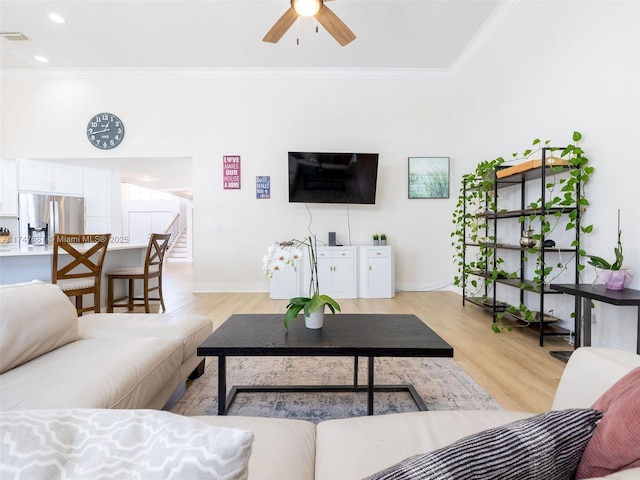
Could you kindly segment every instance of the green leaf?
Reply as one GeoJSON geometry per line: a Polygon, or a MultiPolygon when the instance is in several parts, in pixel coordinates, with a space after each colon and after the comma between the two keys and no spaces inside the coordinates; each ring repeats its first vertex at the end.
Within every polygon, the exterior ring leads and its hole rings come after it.
{"type": "Polygon", "coordinates": [[[606,269],[611,269],[611,264],[607,261],[605,260],[601,257],[593,255],[586,255],[586,257],[590,259],[588,262],[591,265],[597,268],[606,269]]]}
{"type": "Polygon", "coordinates": [[[284,325],[288,330],[289,323],[297,316],[300,311],[304,306],[304,304],[290,304],[286,312],[283,321],[284,325]]]}
{"type": "Polygon", "coordinates": [[[575,131],[573,133],[573,141],[577,142],[581,140],[582,138],[581,132],[575,131]]]}

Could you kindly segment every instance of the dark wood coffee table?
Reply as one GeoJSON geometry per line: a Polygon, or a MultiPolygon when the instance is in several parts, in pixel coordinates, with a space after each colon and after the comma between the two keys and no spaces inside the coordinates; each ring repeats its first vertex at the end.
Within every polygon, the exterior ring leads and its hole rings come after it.
{"type": "Polygon", "coordinates": [[[453,348],[415,315],[377,314],[326,314],[323,328],[318,330],[306,329],[302,315],[291,322],[287,331],[282,324],[283,314],[237,314],[232,316],[210,335],[197,349],[197,356],[218,356],[218,415],[225,414],[237,392],[341,392],[368,391],[368,414],[373,415],[373,391],[409,391],[420,410],[426,410],[426,405],[412,385],[374,385],[374,358],[382,357],[453,357],[453,348]],[[354,356],[354,385],[263,385],[233,386],[227,397],[226,372],[226,360],[228,356],[354,356]],[[366,387],[358,385],[358,356],[368,357],[368,383],[366,387]]]}

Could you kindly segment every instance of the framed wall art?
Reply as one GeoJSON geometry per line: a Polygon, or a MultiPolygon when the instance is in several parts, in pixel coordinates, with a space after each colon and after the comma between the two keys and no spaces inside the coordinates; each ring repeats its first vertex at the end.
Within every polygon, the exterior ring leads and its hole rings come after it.
{"type": "Polygon", "coordinates": [[[449,167],[450,157],[408,157],[408,199],[416,199],[449,198],[450,172],[449,167]]]}

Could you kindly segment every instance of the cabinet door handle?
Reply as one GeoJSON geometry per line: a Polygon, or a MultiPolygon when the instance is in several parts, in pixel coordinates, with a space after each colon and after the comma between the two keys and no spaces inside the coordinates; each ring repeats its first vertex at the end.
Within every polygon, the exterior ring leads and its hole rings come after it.
{"type": "Polygon", "coordinates": [[[370,266],[369,265],[369,270],[372,271],[372,267],[370,266]]]}

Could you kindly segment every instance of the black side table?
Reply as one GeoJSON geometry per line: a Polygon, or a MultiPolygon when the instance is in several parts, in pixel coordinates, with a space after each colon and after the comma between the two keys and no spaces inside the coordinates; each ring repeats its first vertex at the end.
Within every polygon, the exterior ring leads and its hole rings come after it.
{"type": "Polygon", "coordinates": [[[565,293],[576,296],[575,319],[575,346],[591,346],[591,310],[590,301],[594,300],[613,305],[620,306],[636,306],[638,310],[637,329],[637,353],[640,354],[640,291],[632,289],[614,290],[607,290],[604,285],[578,284],[551,284],[549,288],[565,293]]]}

